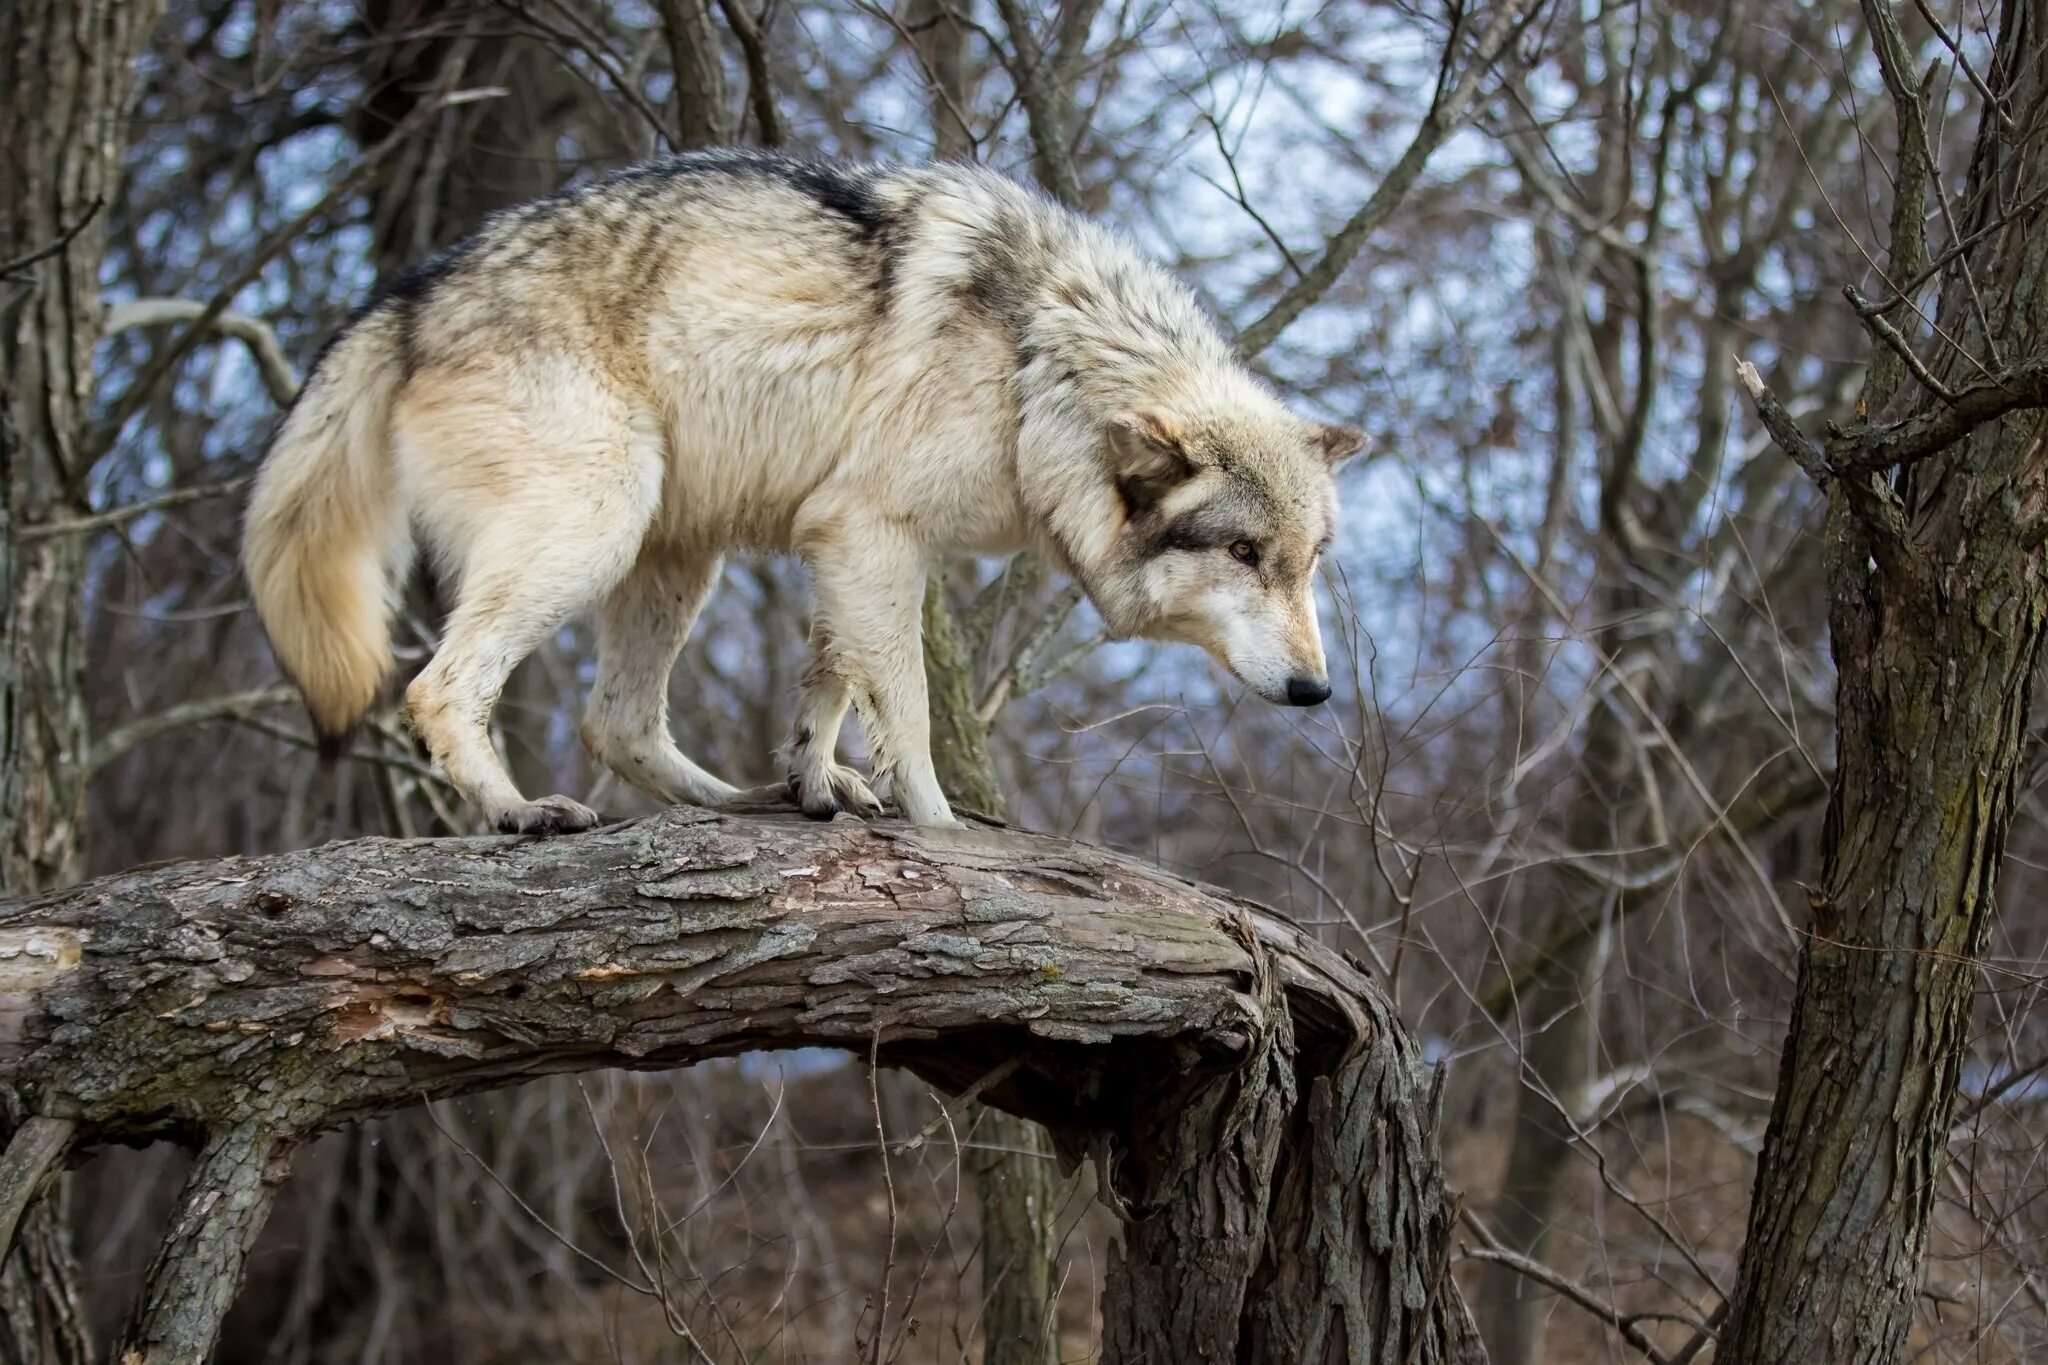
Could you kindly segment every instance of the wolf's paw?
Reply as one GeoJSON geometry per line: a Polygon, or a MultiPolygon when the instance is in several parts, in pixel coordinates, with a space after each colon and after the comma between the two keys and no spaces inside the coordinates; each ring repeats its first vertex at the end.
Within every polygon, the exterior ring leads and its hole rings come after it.
{"type": "Polygon", "coordinates": [[[822,765],[808,774],[792,771],[788,779],[789,792],[806,816],[824,821],[843,811],[867,818],[882,814],[882,804],[859,773],[851,767],[833,763],[822,765]]]}
{"type": "Polygon", "coordinates": [[[549,835],[579,832],[593,828],[600,823],[600,817],[589,808],[565,796],[553,795],[509,809],[499,816],[496,823],[501,832],[510,834],[549,835]]]}

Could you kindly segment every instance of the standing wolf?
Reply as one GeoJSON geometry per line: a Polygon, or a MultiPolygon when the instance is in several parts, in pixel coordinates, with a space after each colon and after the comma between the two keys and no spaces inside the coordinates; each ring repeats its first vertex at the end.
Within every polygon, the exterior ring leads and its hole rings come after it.
{"type": "Polygon", "coordinates": [[[1335,518],[1333,466],[1360,447],[1359,433],[1298,418],[1238,364],[1189,292],[1118,238],[997,175],[968,167],[866,168],[748,153],[704,153],[653,163],[497,216],[474,237],[405,276],[353,320],[319,361],[258,476],[245,530],[244,567],[273,646],[326,744],[339,745],[373,705],[391,664],[388,629],[396,595],[421,544],[455,591],[442,645],[406,692],[407,716],[453,784],[502,831],[552,833],[590,828],[597,816],[566,796],[524,797],[494,752],[487,725],[511,669],[575,614],[597,607],[600,657],[582,738],[608,767],[661,800],[716,804],[737,793],[678,751],[666,723],[671,666],[729,551],[797,552],[814,579],[814,655],[800,703],[788,785],[807,813],[880,809],[866,782],[834,756],[848,704],[859,710],[880,775],[913,822],[952,823],[930,756],[919,616],[927,560],[941,552],[1005,553],[1036,545],[1079,581],[1113,633],[1196,643],[1272,701],[1313,706],[1329,694],[1311,581],[1335,518]]]}

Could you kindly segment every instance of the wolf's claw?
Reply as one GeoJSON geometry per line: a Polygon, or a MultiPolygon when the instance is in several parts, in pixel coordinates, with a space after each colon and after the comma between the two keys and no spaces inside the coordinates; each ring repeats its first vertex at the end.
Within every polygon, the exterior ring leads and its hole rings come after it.
{"type": "Polygon", "coordinates": [[[826,820],[843,811],[870,819],[882,814],[883,805],[856,770],[840,764],[827,764],[813,774],[813,780],[806,780],[803,774],[793,771],[787,780],[790,794],[802,811],[813,819],[826,820]]]}
{"type": "Polygon", "coordinates": [[[591,809],[565,796],[553,795],[512,808],[500,815],[496,823],[502,833],[546,836],[584,831],[595,827],[601,822],[599,816],[591,809]]]}

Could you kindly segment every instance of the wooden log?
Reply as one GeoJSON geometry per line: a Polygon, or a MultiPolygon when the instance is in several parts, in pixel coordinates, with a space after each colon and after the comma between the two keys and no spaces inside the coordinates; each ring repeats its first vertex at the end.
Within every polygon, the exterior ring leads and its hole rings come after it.
{"type": "MultiPolygon", "coordinates": [[[[566,839],[361,840],[283,855],[155,865],[0,909],[0,1076],[26,1112],[71,1124],[74,1145],[172,1138],[204,1145],[227,1173],[279,1172],[278,1153],[324,1127],[558,1071],[668,1068],[756,1049],[833,1046],[876,1055],[958,1093],[1004,1067],[982,1098],[1046,1125],[1067,1158],[1098,1157],[1112,1197],[1139,1218],[1104,1311],[1116,1360],[1293,1359],[1302,1340],[1350,1342],[1330,1360],[1441,1361],[1478,1359],[1461,1300],[1443,1269],[1447,1227],[1428,1072],[1379,991],[1362,972],[1273,911],[1099,848],[1002,829],[956,830],[679,810],[566,839]]],[[[232,1234],[165,1249],[146,1295],[240,1276],[240,1255],[200,1253],[247,1243],[269,1203],[265,1187],[236,1185],[248,1197],[232,1234]]]]}

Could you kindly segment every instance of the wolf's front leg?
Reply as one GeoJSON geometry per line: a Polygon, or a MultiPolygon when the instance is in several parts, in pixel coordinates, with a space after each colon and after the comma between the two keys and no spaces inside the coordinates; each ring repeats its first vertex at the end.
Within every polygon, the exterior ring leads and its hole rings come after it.
{"type": "MultiPolygon", "coordinates": [[[[807,715],[834,714],[831,686],[835,681],[859,713],[868,736],[875,776],[889,775],[895,801],[913,824],[957,825],[936,777],[931,756],[928,705],[921,641],[921,610],[927,559],[923,547],[878,517],[819,516],[800,538],[800,547],[812,574],[818,620],[813,642],[818,651],[804,708],[807,715]]],[[[829,765],[831,739],[837,735],[836,713],[832,724],[815,726],[811,744],[824,739],[824,759],[829,765]]],[[[800,726],[799,751],[806,748],[800,726]]]]}

